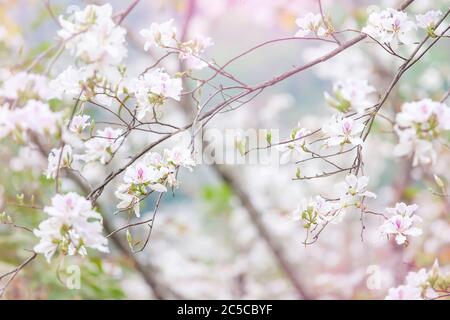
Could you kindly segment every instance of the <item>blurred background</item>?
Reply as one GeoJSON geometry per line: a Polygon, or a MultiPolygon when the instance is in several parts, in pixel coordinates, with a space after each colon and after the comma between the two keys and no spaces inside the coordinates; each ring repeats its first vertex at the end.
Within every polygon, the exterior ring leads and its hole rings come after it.
{"type": "MultiPolygon", "coordinates": [[[[343,175],[307,181],[293,181],[297,165],[285,164],[274,172],[256,164],[225,166],[232,183],[210,165],[198,165],[193,172],[181,172],[181,187],[162,200],[150,242],[143,252],[133,255],[126,244],[109,241],[113,254],[105,255],[94,253],[85,258],[68,257],[63,265],[79,265],[81,270],[81,289],[69,290],[64,283],[67,276],[56,261],[49,265],[41,256],[18,275],[3,298],[10,299],[151,299],[155,298],[266,299],[295,299],[306,296],[315,299],[383,299],[389,288],[401,284],[409,271],[431,266],[437,258],[442,267],[450,264],[450,229],[447,198],[435,197],[428,189],[434,186],[433,173],[448,179],[449,151],[442,152],[434,168],[411,168],[410,160],[393,158],[392,151],[397,139],[387,121],[378,120],[364,150],[365,174],[371,177],[369,190],[377,192],[378,198],[369,202],[376,212],[398,201],[419,203],[424,235],[416,238],[405,249],[379,237],[376,228],[384,221],[379,216],[364,217],[364,231],[359,213],[350,214],[339,224],[328,227],[314,245],[304,246],[305,230],[300,223],[291,221],[290,214],[303,199],[318,194],[329,195],[333,193],[332,185],[342,180],[343,175]],[[244,205],[238,191],[245,191],[254,207],[254,212],[244,205]],[[374,273],[382,279],[375,289],[366,283],[374,273]]],[[[173,17],[179,30],[190,16],[187,38],[200,34],[211,37],[215,44],[205,54],[220,65],[242,52],[266,40],[293,36],[297,30],[294,19],[309,12],[320,12],[315,0],[180,0],[176,1],[142,0],[122,24],[127,29],[128,55],[126,63],[130,73],[137,74],[163,54],[162,50],[145,53],[139,31],[154,22],[163,22],[173,17]]],[[[288,139],[290,131],[299,123],[311,130],[319,128],[333,113],[323,98],[324,92],[331,90],[334,81],[350,78],[367,79],[381,93],[387,86],[401,63],[373,43],[364,41],[332,59],[269,88],[248,104],[237,110],[220,114],[208,124],[208,128],[229,129],[247,128],[280,129],[280,139],[288,139]]],[[[3,138],[0,142],[0,212],[6,210],[22,225],[36,227],[43,218],[43,213],[32,209],[7,206],[22,196],[46,206],[54,191],[53,183],[42,176],[47,160],[31,146],[3,138]]],[[[29,61],[55,43],[58,28],[42,1],[14,1],[2,0],[0,4],[0,77],[4,81],[10,67],[29,61]]],[[[230,65],[228,71],[247,83],[256,84],[309,61],[334,48],[332,44],[309,41],[286,41],[263,47],[230,65]]],[[[383,115],[393,118],[403,102],[430,97],[440,99],[450,86],[449,44],[442,41],[403,77],[383,110],[383,115]]],[[[369,6],[398,7],[399,1],[349,1],[323,1],[324,10],[329,13],[337,30],[360,29],[365,25],[369,6]]],[[[26,258],[37,239],[27,233],[0,225],[0,274],[9,270],[26,258]]],[[[114,214],[117,201],[113,193],[114,183],[101,196],[101,212],[107,224],[122,226],[127,218],[114,214]]],[[[87,166],[83,172],[93,186],[99,184],[120,161],[107,168],[95,165],[87,166]]],[[[448,0],[430,1],[414,1],[408,11],[412,14],[449,7],[448,0]]],[[[140,150],[157,136],[137,134],[130,139],[122,159],[140,150]]],[[[55,15],[65,14],[72,4],[81,8],[90,3],[102,4],[106,1],[58,1],[49,1],[55,15]]],[[[165,122],[184,123],[185,113],[176,103],[164,110],[165,122]]],[[[72,62],[70,56],[63,54],[53,69],[54,77],[72,62]]],[[[306,176],[322,170],[321,163],[309,162],[301,170],[306,176]]],[[[144,205],[144,219],[152,214],[155,198],[149,198],[144,205]]],[[[125,9],[131,1],[108,1],[117,12],[125,9]]],[[[133,239],[145,239],[147,228],[133,229],[133,239]]],[[[171,74],[177,71],[176,62],[168,60],[164,66],[171,74]]],[[[68,179],[63,181],[63,191],[78,190],[68,179]]],[[[107,116],[92,108],[89,113],[95,118],[107,116]]],[[[175,138],[158,148],[174,144],[175,138]]],[[[200,71],[198,77],[206,76],[207,71],[200,71]]],[[[352,37],[352,33],[343,35],[343,39],[352,37]]],[[[125,232],[119,236],[125,241],[125,232]]]]}

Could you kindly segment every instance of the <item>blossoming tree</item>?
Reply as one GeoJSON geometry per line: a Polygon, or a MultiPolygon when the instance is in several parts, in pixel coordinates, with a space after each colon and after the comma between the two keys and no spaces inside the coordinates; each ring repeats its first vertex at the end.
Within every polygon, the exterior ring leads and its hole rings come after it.
{"type": "Polygon", "coordinates": [[[163,19],[157,14],[140,27],[127,22],[140,6],[152,6],[144,1],[134,0],[118,9],[108,3],[58,9],[49,1],[42,1],[45,14],[53,25],[50,43],[32,50],[12,25],[0,26],[1,54],[5,57],[0,70],[0,134],[2,155],[0,214],[2,249],[0,258],[9,262],[0,276],[0,295],[8,295],[8,288],[22,281],[43,287],[43,292],[32,297],[52,297],[52,292],[65,292],[70,265],[81,266],[82,280],[92,291],[81,290],[81,297],[98,297],[101,276],[112,297],[126,296],[126,274],[137,274],[153,298],[208,297],[292,297],[310,299],[329,297],[371,297],[391,299],[442,299],[450,296],[449,249],[449,203],[447,191],[448,132],[450,128],[448,44],[448,4],[431,2],[426,9],[410,0],[387,7],[352,8],[358,13],[340,12],[332,2],[269,1],[263,6],[254,0],[237,9],[253,13],[254,25],[269,20],[279,28],[275,37],[256,42],[241,31],[239,35],[248,47],[241,52],[223,48],[220,35],[213,40],[208,31],[234,1],[185,1],[177,13],[170,4],[166,4],[176,18],[163,19]],[[235,138],[225,152],[237,151],[244,161],[267,152],[271,157],[272,174],[257,173],[261,166],[235,166],[204,152],[212,144],[207,138],[208,128],[233,128],[237,126],[265,128],[263,138],[253,144],[245,137],[235,138]],[[291,94],[272,92],[276,89],[312,70],[329,86],[314,103],[317,110],[298,115],[290,111],[287,139],[274,139],[286,133],[277,116],[296,103],[291,94]],[[200,215],[193,199],[178,207],[172,203],[182,194],[194,194],[197,178],[205,169],[215,174],[218,185],[202,187],[203,199],[212,215],[200,215]],[[301,43],[293,52],[304,61],[287,68],[263,50],[301,43]],[[250,78],[234,66],[258,56],[256,68],[272,69],[262,77],[255,71],[250,78]],[[376,273],[376,286],[365,285],[368,267],[374,264],[389,271],[376,273]],[[392,256],[392,265],[383,265],[385,256],[392,256]],[[224,281],[228,283],[218,292],[216,286],[224,281]],[[40,276],[28,281],[34,272],[40,276]],[[268,282],[269,290],[260,289],[268,282]]]}

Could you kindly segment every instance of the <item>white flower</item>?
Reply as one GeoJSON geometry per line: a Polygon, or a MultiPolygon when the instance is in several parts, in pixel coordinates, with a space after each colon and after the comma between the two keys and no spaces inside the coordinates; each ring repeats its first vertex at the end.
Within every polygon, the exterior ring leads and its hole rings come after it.
{"type": "Polygon", "coordinates": [[[45,174],[46,174],[47,179],[56,178],[57,171],[61,168],[70,168],[73,160],[72,153],[72,147],[69,145],[65,145],[63,148],[61,154],[61,148],[53,148],[48,156],[48,167],[45,174]]]}
{"type": "Polygon", "coordinates": [[[329,221],[334,217],[330,214],[334,208],[330,202],[319,196],[315,196],[317,197],[313,200],[314,199],[306,200],[308,199],[303,199],[300,206],[292,213],[292,216],[295,221],[303,221],[305,227],[308,228],[314,225],[321,224],[324,222],[329,221]]]}
{"type": "Polygon", "coordinates": [[[400,286],[396,288],[391,288],[386,299],[398,300],[427,299],[431,299],[439,297],[440,293],[436,291],[439,287],[442,279],[444,284],[448,275],[446,274],[442,274],[437,260],[437,258],[429,271],[423,268],[416,272],[409,272],[406,278],[406,284],[400,286]]]}
{"type": "Polygon", "coordinates": [[[80,158],[78,159],[88,162],[99,160],[101,164],[106,164],[110,160],[113,153],[115,153],[122,143],[124,138],[122,134],[123,133],[121,129],[113,129],[108,127],[103,130],[98,130],[95,137],[92,138],[85,143],[86,153],[78,157],[80,158]]]}
{"type": "Polygon", "coordinates": [[[431,164],[436,162],[437,157],[437,153],[434,148],[433,143],[429,141],[420,139],[417,138],[415,129],[410,128],[404,130],[400,130],[396,128],[397,135],[399,136],[399,143],[395,146],[393,151],[393,155],[398,157],[407,156],[413,154],[413,166],[422,165],[426,165],[431,164]]]}
{"type": "Polygon", "coordinates": [[[401,285],[401,286],[394,288],[390,288],[388,294],[385,299],[388,300],[422,300],[421,295],[421,290],[418,288],[406,285],[401,285]]]}
{"type": "Polygon", "coordinates": [[[78,98],[82,92],[84,83],[92,76],[92,72],[88,69],[83,67],[76,70],[73,66],[69,66],[54,79],[50,82],[49,86],[52,91],[52,96],[56,98],[64,98],[69,99],[78,98]]]}
{"type": "Polygon", "coordinates": [[[165,172],[156,168],[156,167],[146,165],[144,162],[139,162],[135,165],[130,167],[125,171],[124,182],[128,184],[133,184],[138,185],[148,183],[156,183],[163,177],[165,172]]]}
{"type": "Polygon", "coordinates": [[[186,60],[186,66],[191,69],[202,69],[208,65],[201,57],[205,50],[207,48],[213,45],[211,38],[198,35],[193,39],[182,43],[178,42],[177,39],[176,29],[173,25],[174,20],[172,19],[163,23],[152,23],[149,29],[143,29],[140,31],[140,35],[145,38],[144,50],[147,51],[153,47],[160,47],[168,49],[173,49],[179,52],[179,60],[186,60]]]}
{"type": "Polygon", "coordinates": [[[20,98],[39,100],[45,101],[49,99],[51,95],[49,88],[48,78],[42,75],[24,72],[20,72],[7,78],[0,87],[0,97],[13,100],[20,98]]]}
{"type": "Polygon", "coordinates": [[[413,287],[420,287],[425,286],[427,282],[430,275],[429,274],[426,270],[426,269],[423,268],[416,272],[409,272],[407,276],[406,277],[406,284],[413,287]]]}
{"type": "Polygon", "coordinates": [[[201,69],[209,65],[200,57],[206,49],[214,44],[211,39],[211,38],[198,35],[192,40],[190,40],[181,44],[181,48],[182,52],[180,52],[179,57],[180,60],[186,60],[186,64],[188,68],[195,69],[201,69]]]}
{"type": "Polygon", "coordinates": [[[421,101],[409,102],[402,105],[402,111],[397,114],[396,119],[396,124],[401,127],[410,127],[419,124],[420,131],[426,131],[438,128],[447,130],[450,129],[450,108],[444,103],[433,101],[429,99],[422,99],[421,101]]]}
{"type": "Polygon", "coordinates": [[[408,217],[412,216],[413,214],[418,208],[417,204],[407,205],[405,203],[401,202],[400,203],[396,203],[395,207],[391,208],[386,208],[386,212],[387,212],[393,215],[397,215],[397,214],[408,217]]]}
{"type": "Polygon", "coordinates": [[[28,130],[40,135],[49,134],[54,135],[58,130],[61,117],[61,113],[57,112],[52,112],[48,104],[35,100],[28,100],[25,106],[21,108],[22,107],[17,106],[13,109],[9,109],[9,105],[5,104],[0,107],[0,138],[5,137],[13,131],[17,129],[19,132],[26,134],[28,130]]]}
{"type": "Polygon", "coordinates": [[[325,93],[325,98],[328,103],[333,107],[337,109],[342,112],[347,112],[351,110],[354,110],[361,114],[364,110],[366,108],[370,107],[374,102],[370,99],[370,95],[375,92],[375,88],[368,84],[367,80],[362,80],[346,79],[348,80],[336,82],[333,86],[333,97],[327,93],[325,93]]]}
{"type": "Polygon", "coordinates": [[[293,129],[291,133],[291,138],[292,142],[279,145],[278,148],[282,154],[280,160],[280,164],[285,164],[289,162],[294,162],[298,160],[302,153],[303,149],[306,145],[305,137],[312,132],[310,130],[301,127],[299,122],[296,128],[293,129]]]}
{"type": "Polygon", "coordinates": [[[374,12],[369,15],[367,26],[362,29],[362,32],[376,39],[382,43],[390,44],[395,46],[397,42],[407,44],[411,44],[413,41],[413,36],[412,32],[416,29],[415,23],[408,19],[407,12],[399,11],[390,8],[379,12],[374,12]]]}
{"type": "Polygon", "coordinates": [[[140,35],[145,38],[144,50],[146,51],[153,47],[177,47],[176,34],[177,30],[173,25],[174,20],[172,19],[160,24],[158,23],[152,23],[149,29],[143,29],[140,31],[140,35]]]}
{"type": "Polygon", "coordinates": [[[418,209],[417,205],[412,205],[408,206],[403,203],[397,203],[395,208],[388,208],[385,210],[389,213],[393,214],[393,216],[384,222],[380,227],[379,231],[383,234],[390,235],[394,235],[396,241],[398,245],[407,244],[407,236],[418,236],[422,234],[422,230],[414,226],[415,222],[420,222],[423,220],[418,216],[412,213],[418,209]]]}
{"type": "Polygon", "coordinates": [[[144,157],[143,162],[148,165],[150,165],[158,168],[164,166],[165,164],[163,157],[162,158],[161,154],[154,152],[148,152],[144,157]]]}
{"type": "Polygon", "coordinates": [[[434,30],[435,27],[443,13],[439,10],[431,10],[423,14],[416,15],[417,27],[425,29],[434,30]]]}
{"type": "Polygon", "coordinates": [[[396,124],[394,128],[399,138],[399,142],[394,149],[394,156],[403,156],[414,155],[413,165],[424,164],[431,164],[435,163],[437,156],[435,146],[439,141],[443,130],[450,130],[450,109],[445,103],[437,102],[428,99],[424,99],[419,101],[406,103],[402,106],[402,111],[397,114],[396,119],[396,124]]]}
{"type": "Polygon", "coordinates": [[[140,205],[140,197],[144,196],[153,191],[160,192],[167,192],[167,186],[172,187],[177,187],[179,183],[176,178],[176,170],[180,167],[184,167],[191,170],[195,163],[188,148],[178,147],[164,150],[164,157],[157,153],[150,153],[146,154],[143,160],[127,168],[123,179],[124,183],[120,185],[115,194],[121,201],[116,207],[122,210],[133,209],[136,216],[139,216],[140,212],[139,203],[140,205]]]}
{"type": "Polygon", "coordinates": [[[182,82],[180,78],[172,78],[161,68],[159,68],[147,73],[142,77],[134,82],[134,91],[138,105],[137,119],[142,120],[148,113],[152,114],[153,107],[163,104],[166,98],[171,98],[179,102],[182,89],[182,82]]]}
{"type": "Polygon", "coordinates": [[[47,103],[45,103],[35,100],[29,100],[25,106],[21,109],[17,109],[16,114],[16,125],[22,126],[24,130],[27,129],[39,134],[49,134],[54,135],[58,130],[58,124],[61,118],[61,113],[52,111],[47,103]]]}
{"type": "Polygon", "coordinates": [[[34,252],[43,254],[49,263],[55,252],[59,250],[62,255],[73,255],[78,254],[83,255],[87,254],[86,248],[90,248],[98,250],[102,252],[108,252],[107,239],[102,235],[103,227],[101,222],[102,218],[101,215],[93,210],[90,202],[76,193],[71,192],[65,195],[57,194],[51,200],[52,206],[44,208],[44,212],[48,213],[49,218],[40,223],[39,228],[34,230],[34,234],[40,238],[40,242],[34,248],[34,252]]]}
{"type": "Polygon", "coordinates": [[[129,185],[127,184],[121,184],[115,192],[115,196],[122,201],[117,204],[117,208],[120,210],[130,209],[132,208],[136,217],[140,217],[140,201],[139,197],[134,194],[129,189],[129,185]]]}
{"type": "Polygon", "coordinates": [[[320,37],[326,35],[327,29],[323,25],[322,16],[319,14],[307,13],[304,17],[298,18],[295,22],[299,28],[299,29],[295,36],[298,37],[305,37],[312,33],[320,37]]]}
{"type": "Polygon", "coordinates": [[[77,115],[73,117],[73,118],[70,122],[69,130],[74,133],[79,134],[81,134],[84,129],[90,125],[90,116],[88,115],[77,115]]]}
{"type": "Polygon", "coordinates": [[[86,6],[84,10],[74,12],[71,16],[66,19],[61,16],[59,19],[62,29],[58,31],[58,35],[66,42],[66,47],[72,54],[86,63],[91,64],[97,64],[102,66],[119,64],[127,54],[127,50],[125,46],[125,41],[126,29],[115,24],[112,15],[112,8],[110,4],[106,4],[101,6],[93,5],[86,6]]]}
{"type": "Polygon", "coordinates": [[[182,167],[186,168],[192,171],[192,167],[196,165],[196,164],[192,157],[191,152],[188,148],[180,147],[175,147],[171,149],[165,149],[164,152],[164,156],[167,161],[177,167],[179,166],[182,167]]]}
{"type": "Polygon", "coordinates": [[[376,196],[373,192],[367,191],[367,186],[369,181],[369,177],[365,176],[357,177],[352,174],[346,176],[345,181],[337,185],[340,195],[341,208],[345,208],[351,206],[359,207],[361,205],[361,201],[363,197],[376,198],[376,196]]]}
{"type": "Polygon", "coordinates": [[[324,125],[322,129],[324,133],[329,136],[326,141],[326,145],[330,147],[341,145],[341,146],[348,143],[354,145],[362,145],[363,141],[359,135],[360,135],[364,128],[364,125],[360,122],[355,121],[352,119],[347,117],[339,119],[337,116],[333,116],[330,122],[324,125]]]}

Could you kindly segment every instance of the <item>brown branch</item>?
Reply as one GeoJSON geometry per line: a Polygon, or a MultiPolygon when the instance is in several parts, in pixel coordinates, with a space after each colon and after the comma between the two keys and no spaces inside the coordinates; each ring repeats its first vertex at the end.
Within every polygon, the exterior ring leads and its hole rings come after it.
{"type": "Polygon", "coordinates": [[[213,167],[215,171],[221,178],[224,181],[230,186],[235,194],[240,200],[241,203],[246,210],[250,219],[261,237],[267,245],[281,268],[294,287],[300,297],[300,298],[309,300],[314,298],[306,289],[298,277],[295,269],[285,255],[282,248],[273,237],[261,218],[262,215],[254,205],[249,196],[242,188],[237,179],[235,179],[231,172],[227,170],[224,166],[214,165],[213,167]]]}
{"type": "Polygon", "coordinates": [[[140,1],[141,0],[136,0],[130,4],[127,9],[123,10],[125,11],[121,13],[116,16],[116,18],[118,18],[117,24],[120,25],[124,20],[131,12],[137,5],[140,1]]]}
{"type": "Polygon", "coordinates": [[[11,275],[11,277],[6,281],[5,285],[0,288],[0,298],[2,297],[5,292],[7,288],[12,282],[21,270],[23,269],[36,258],[37,254],[38,253],[33,252],[32,255],[23,262],[17,267],[10,271],[0,276],[0,280],[1,280],[6,277],[11,275]]]}

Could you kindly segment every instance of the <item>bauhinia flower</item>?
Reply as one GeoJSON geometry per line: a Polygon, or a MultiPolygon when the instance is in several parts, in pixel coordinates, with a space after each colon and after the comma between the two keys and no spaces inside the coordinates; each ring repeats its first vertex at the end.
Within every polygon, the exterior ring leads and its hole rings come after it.
{"type": "Polygon", "coordinates": [[[192,172],[193,171],[192,167],[196,165],[195,161],[192,157],[191,152],[188,148],[179,147],[175,147],[171,149],[165,149],[164,152],[164,157],[168,163],[176,167],[182,167],[186,168],[190,171],[192,172]]]}
{"type": "Polygon", "coordinates": [[[201,57],[203,53],[204,53],[206,49],[214,44],[211,38],[198,35],[192,40],[187,41],[181,44],[180,45],[181,53],[180,51],[179,58],[181,60],[185,60],[188,68],[193,69],[202,69],[208,65],[201,57]]]}
{"type": "Polygon", "coordinates": [[[354,206],[358,208],[362,206],[362,201],[364,197],[372,198],[376,198],[376,194],[367,190],[368,183],[369,181],[369,177],[363,176],[358,177],[352,174],[347,175],[344,181],[337,185],[340,195],[340,204],[342,208],[354,206]]]}
{"type": "Polygon", "coordinates": [[[0,106],[0,137],[5,137],[13,132],[23,134],[22,138],[26,138],[28,131],[41,135],[49,134],[53,135],[57,133],[59,129],[59,124],[61,117],[61,112],[53,112],[50,108],[48,104],[37,100],[28,100],[24,107],[17,106],[10,110],[10,105],[6,104],[0,106]]]}
{"type": "Polygon", "coordinates": [[[48,156],[48,167],[46,171],[46,175],[47,179],[56,178],[57,173],[60,168],[70,168],[73,160],[72,151],[72,147],[69,145],[64,145],[64,148],[53,148],[48,156]]]}
{"type": "Polygon", "coordinates": [[[72,132],[77,134],[81,134],[85,128],[89,126],[90,124],[90,116],[88,115],[77,115],[73,117],[74,118],[70,121],[69,130],[72,132]]]}
{"type": "Polygon", "coordinates": [[[421,164],[431,164],[435,163],[437,156],[435,149],[440,142],[443,131],[450,130],[450,109],[445,103],[437,102],[428,99],[424,99],[416,102],[405,103],[402,107],[402,111],[396,115],[396,124],[394,128],[399,138],[399,142],[394,149],[394,155],[399,156],[403,156],[414,155],[413,164],[415,166],[421,164]]]}
{"type": "Polygon", "coordinates": [[[118,149],[123,141],[124,138],[122,134],[123,133],[121,129],[115,129],[108,127],[103,130],[97,130],[96,135],[92,138],[85,142],[84,148],[85,146],[86,150],[83,155],[78,156],[79,159],[88,162],[99,160],[101,164],[106,164],[110,160],[112,156],[118,149]]]}
{"type": "Polygon", "coordinates": [[[282,153],[280,160],[280,164],[285,164],[291,161],[293,162],[297,161],[305,147],[306,147],[306,143],[305,139],[307,135],[311,133],[308,129],[301,127],[300,123],[291,131],[291,135],[290,137],[292,141],[288,143],[284,143],[278,146],[279,151],[282,153]]]}
{"type": "Polygon", "coordinates": [[[413,166],[422,165],[426,165],[435,163],[437,159],[437,153],[434,146],[433,142],[431,141],[420,139],[417,136],[415,130],[411,128],[411,129],[400,130],[396,129],[396,132],[399,138],[399,142],[395,147],[393,153],[396,157],[408,156],[413,154],[413,166]]]}
{"type": "Polygon", "coordinates": [[[324,125],[322,129],[324,133],[328,135],[328,139],[326,141],[326,145],[330,147],[337,146],[342,146],[346,144],[351,144],[356,146],[364,144],[362,139],[361,139],[360,135],[364,129],[364,125],[360,122],[352,119],[348,117],[340,118],[333,116],[330,122],[324,125]]]}
{"type": "Polygon", "coordinates": [[[401,285],[401,286],[394,288],[390,288],[388,294],[385,298],[387,300],[422,300],[421,295],[421,290],[418,288],[406,285],[401,285]]]}
{"type": "Polygon", "coordinates": [[[164,47],[162,48],[170,47],[172,48],[177,46],[176,34],[177,30],[173,25],[174,20],[171,19],[163,23],[152,23],[149,29],[143,29],[140,31],[140,35],[145,38],[144,50],[147,51],[153,47],[164,47]]]}
{"type": "Polygon", "coordinates": [[[328,32],[328,28],[323,23],[322,15],[320,14],[307,13],[306,15],[300,18],[296,19],[295,23],[296,23],[299,28],[298,32],[294,35],[297,37],[305,37],[312,33],[313,34],[319,37],[325,36],[328,32]]]}
{"type": "Polygon", "coordinates": [[[67,18],[59,17],[59,21],[62,29],[58,31],[58,36],[62,38],[65,42],[65,47],[76,57],[88,64],[95,64],[103,66],[119,64],[127,55],[127,50],[125,46],[125,41],[126,29],[118,25],[113,20],[111,4],[106,4],[101,6],[93,5],[88,5],[82,10],[77,11],[67,18]]]}
{"type": "Polygon", "coordinates": [[[167,98],[171,98],[179,102],[182,89],[182,82],[180,78],[172,78],[161,68],[159,68],[144,74],[144,75],[134,82],[134,92],[138,105],[137,112],[137,119],[142,120],[148,113],[152,114],[153,108],[162,105],[167,98]]]}
{"type": "Polygon", "coordinates": [[[375,92],[375,88],[368,84],[367,80],[362,80],[346,79],[348,80],[336,82],[333,86],[333,96],[325,92],[325,98],[328,103],[331,106],[342,112],[356,111],[360,114],[367,108],[374,104],[370,96],[375,92]]]}
{"type": "Polygon", "coordinates": [[[117,204],[117,208],[120,210],[124,210],[133,209],[134,213],[136,217],[140,217],[140,198],[136,195],[129,189],[129,185],[125,184],[121,184],[115,192],[115,196],[121,201],[117,204]]]}
{"type": "Polygon", "coordinates": [[[45,101],[49,99],[51,95],[48,82],[49,82],[48,78],[42,75],[31,73],[23,72],[19,72],[7,78],[0,87],[0,97],[3,97],[4,99],[11,100],[19,99],[26,100],[31,99],[45,101]]]}
{"type": "Polygon", "coordinates": [[[436,26],[440,19],[443,13],[439,10],[430,10],[424,14],[420,14],[416,15],[417,26],[420,28],[426,29],[430,32],[434,32],[436,26]]]}
{"type": "Polygon", "coordinates": [[[34,230],[34,234],[40,238],[40,242],[34,247],[34,251],[44,255],[49,263],[53,256],[57,251],[63,255],[87,255],[87,248],[91,248],[103,252],[109,252],[107,244],[107,240],[102,233],[103,229],[101,215],[93,209],[90,201],[75,193],[72,192],[64,195],[58,194],[53,197],[51,201],[52,205],[44,208],[44,212],[48,214],[49,218],[40,223],[39,228],[34,230]]]}
{"type": "Polygon", "coordinates": [[[442,295],[445,297],[450,288],[450,279],[448,274],[441,273],[437,259],[430,270],[423,268],[415,272],[409,272],[406,278],[406,283],[398,287],[389,289],[388,294],[385,299],[390,300],[412,300],[435,299],[442,295]]]}
{"type": "Polygon", "coordinates": [[[422,230],[414,226],[415,223],[423,221],[420,217],[414,214],[413,213],[417,210],[418,206],[415,204],[407,206],[405,203],[397,203],[394,208],[386,208],[386,211],[393,215],[389,219],[384,222],[380,227],[380,231],[382,234],[391,235],[395,236],[396,243],[399,245],[408,245],[408,236],[418,236],[422,234],[422,230]]]}
{"type": "Polygon", "coordinates": [[[85,88],[86,88],[85,84],[89,78],[93,76],[92,70],[85,67],[82,67],[77,69],[72,66],[68,66],[64,71],[59,74],[56,78],[51,81],[49,85],[52,92],[52,96],[56,98],[64,98],[71,99],[81,97],[79,98],[86,96],[85,88]]]}
{"type": "Polygon", "coordinates": [[[292,213],[292,216],[295,221],[302,221],[305,228],[308,229],[315,225],[322,224],[323,222],[330,221],[333,217],[331,214],[334,208],[333,204],[320,196],[316,196],[315,199],[303,199],[300,206],[292,213]]]}
{"type": "Polygon", "coordinates": [[[191,152],[187,148],[175,147],[176,148],[164,150],[164,157],[157,153],[148,153],[143,160],[139,161],[135,164],[127,168],[123,180],[124,183],[119,186],[115,193],[116,197],[122,201],[116,206],[120,210],[124,210],[133,209],[136,216],[140,217],[140,197],[144,197],[153,191],[160,192],[166,192],[168,187],[177,187],[179,183],[176,178],[176,172],[179,167],[184,167],[191,170],[195,163],[191,156],[191,152]]]}
{"type": "Polygon", "coordinates": [[[416,28],[415,23],[409,19],[407,13],[402,11],[398,11],[390,8],[379,12],[374,12],[369,15],[367,26],[362,29],[362,32],[370,36],[384,44],[397,45],[397,43],[410,44],[413,42],[413,32],[416,28]]]}
{"type": "Polygon", "coordinates": [[[162,23],[152,23],[149,29],[143,29],[140,31],[140,35],[145,38],[144,50],[147,51],[153,47],[160,47],[172,52],[177,52],[179,60],[185,60],[187,68],[194,69],[202,69],[208,65],[201,56],[204,53],[205,49],[213,45],[211,38],[198,35],[193,39],[183,42],[177,40],[177,29],[173,26],[174,20],[172,19],[162,23]]]}

